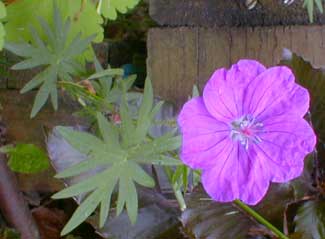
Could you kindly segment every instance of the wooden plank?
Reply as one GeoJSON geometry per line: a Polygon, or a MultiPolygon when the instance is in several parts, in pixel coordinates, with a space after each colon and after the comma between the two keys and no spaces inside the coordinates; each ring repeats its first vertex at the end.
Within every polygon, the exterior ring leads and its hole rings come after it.
{"type": "Polygon", "coordinates": [[[202,88],[215,69],[223,67],[228,67],[240,59],[249,58],[258,60],[267,66],[278,65],[282,57],[283,48],[287,48],[309,61],[316,67],[325,67],[325,26],[297,26],[285,27],[279,26],[277,27],[259,27],[253,28],[249,27],[241,28],[187,28],[183,27],[179,28],[154,28],[149,31],[148,44],[148,70],[155,89],[155,93],[167,100],[175,102],[179,108],[186,100],[192,88],[193,84],[197,84],[202,88]]]}
{"type": "Polygon", "coordinates": [[[220,68],[229,65],[230,61],[230,46],[229,42],[231,41],[231,37],[229,32],[225,29],[219,30],[221,29],[200,29],[199,32],[198,55],[198,75],[199,87],[201,90],[205,81],[211,74],[211,69],[220,68]]]}
{"type": "Polygon", "coordinates": [[[149,67],[148,76],[153,79],[153,85],[155,92],[158,92],[158,95],[164,99],[170,100],[177,103],[185,101],[191,93],[193,85],[198,83],[197,80],[198,72],[197,63],[198,57],[197,55],[198,29],[190,28],[166,29],[160,29],[151,29],[148,38],[148,48],[150,52],[148,58],[148,63],[149,67]]]}
{"type": "MultiPolygon", "coordinates": [[[[303,0],[296,0],[289,6],[283,3],[285,1],[265,0],[259,0],[254,8],[249,10],[244,0],[176,0],[150,0],[150,15],[157,23],[163,26],[190,26],[205,27],[228,26],[258,26],[295,25],[310,24],[309,19],[307,14],[307,10],[303,7],[303,0]]],[[[315,12],[314,23],[319,24],[325,24],[325,15],[320,13],[315,6],[315,12]]]]}

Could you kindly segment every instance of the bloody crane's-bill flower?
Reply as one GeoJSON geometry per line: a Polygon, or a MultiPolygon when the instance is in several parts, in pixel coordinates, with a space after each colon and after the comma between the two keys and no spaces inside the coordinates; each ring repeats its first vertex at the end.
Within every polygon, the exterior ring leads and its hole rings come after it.
{"type": "Polygon", "coordinates": [[[305,155],[313,151],[316,141],[316,136],[307,121],[303,118],[309,107],[309,94],[306,89],[295,83],[295,78],[290,69],[284,66],[279,66],[266,69],[262,64],[252,60],[241,60],[228,70],[224,69],[217,69],[205,86],[202,97],[193,98],[183,106],[178,119],[182,134],[181,160],[192,168],[202,170],[202,184],[209,195],[216,201],[227,202],[239,199],[248,204],[253,205],[259,202],[267,192],[270,182],[282,183],[298,177],[302,173],[305,155]]]}

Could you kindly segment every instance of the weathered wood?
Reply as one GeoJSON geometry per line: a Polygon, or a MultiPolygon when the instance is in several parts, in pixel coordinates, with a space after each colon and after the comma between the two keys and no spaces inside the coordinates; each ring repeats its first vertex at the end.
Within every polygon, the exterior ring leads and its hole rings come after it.
{"type": "Polygon", "coordinates": [[[279,63],[282,58],[282,54],[283,48],[287,48],[308,60],[316,67],[325,66],[325,26],[291,26],[291,27],[221,28],[187,28],[183,27],[179,28],[154,28],[149,31],[148,42],[148,73],[153,82],[155,93],[165,99],[174,102],[179,106],[183,104],[191,93],[193,84],[198,84],[201,89],[215,69],[223,67],[228,67],[240,59],[245,58],[256,59],[268,66],[275,65],[279,63]]]}
{"type": "MultiPolygon", "coordinates": [[[[309,21],[306,9],[302,7],[303,3],[303,0],[296,0],[289,6],[285,5],[283,0],[259,0],[255,8],[249,10],[245,4],[245,0],[174,0],[150,0],[150,15],[159,25],[176,26],[200,26],[205,27],[228,26],[259,26],[282,25],[296,25],[309,24],[309,21]]],[[[320,13],[318,10],[315,10],[314,23],[319,24],[325,24],[325,15],[320,13]]]]}
{"type": "Polygon", "coordinates": [[[148,41],[148,48],[150,52],[148,58],[149,70],[148,74],[153,77],[153,85],[155,92],[159,92],[160,96],[165,99],[170,98],[174,100],[174,102],[182,102],[187,99],[191,92],[193,85],[198,83],[197,81],[198,70],[197,66],[198,54],[197,48],[198,40],[198,29],[181,28],[176,29],[167,29],[169,30],[159,29],[151,30],[148,41]]]}

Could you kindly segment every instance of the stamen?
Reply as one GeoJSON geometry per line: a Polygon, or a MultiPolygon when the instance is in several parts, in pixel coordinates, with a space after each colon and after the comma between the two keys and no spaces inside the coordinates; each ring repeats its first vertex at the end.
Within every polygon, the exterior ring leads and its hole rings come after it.
{"type": "Polygon", "coordinates": [[[231,131],[230,135],[232,139],[238,141],[244,146],[247,151],[248,148],[250,143],[253,143],[257,144],[263,141],[261,139],[258,135],[261,131],[263,127],[263,123],[256,121],[256,119],[251,115],[245,115],[240,118],[235,120],[231,123],[231,131]]]}

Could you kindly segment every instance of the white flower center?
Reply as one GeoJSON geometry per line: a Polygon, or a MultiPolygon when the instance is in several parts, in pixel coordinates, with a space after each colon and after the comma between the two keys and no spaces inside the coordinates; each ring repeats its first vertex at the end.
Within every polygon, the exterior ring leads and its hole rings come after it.
{"type": "Polygon", "coordinates": [[[232,139],[238,141],[246,148],[247,150],[250,143],[254,143],[256,144],[261,142],[262,141],[258,134],[262,129],[263,128],[263,124],[261,122],[257,122],[255,118],[251,115],[245,115],[240,118],[235,120],[231,123],[231,131],[230,135],[232,139]]]}

